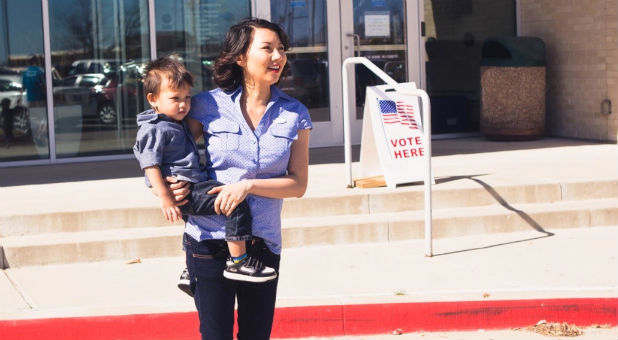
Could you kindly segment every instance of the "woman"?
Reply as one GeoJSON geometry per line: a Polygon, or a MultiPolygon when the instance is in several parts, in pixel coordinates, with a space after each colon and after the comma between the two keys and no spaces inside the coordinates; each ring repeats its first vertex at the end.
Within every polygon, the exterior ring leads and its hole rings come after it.
{"type": "MultiPolygon", "coordinates": [[[[308,148],[311,123],[307,109],[299,102],[283,93],[275,86],[286,66],[287,37],[280,27],[263,19],[246,19],[230,28],[226,35],[221,54],[215,63],[214,78],[219,88],[193,97],[189,123],[193,135],[198,138],[203,132],[206,148],[207,170],[209,177],[228,184],[214,189],[208,193],[218,193],[214,208],[218,214],[228,215],[246,198],[253,216],[253,230],[254,240],[247,243],[247,248],[252,256],[278,272],[281,248],[281,215],[282,199],[288,197],[301,197],[306,190],[308,173],[308,148]]],[[[278,278],[265,283],[251,283],[227,280],[222,275],[227,255],[223,216],[190,216],[186,223],[183,241],[203,339],[233,339],[235,298],[238,304],[238,339],[269,339],[272,326],[278,278]]],[[[174,183],[172,187],[178,197],[183,197],[187,190],[174,183]]]]}

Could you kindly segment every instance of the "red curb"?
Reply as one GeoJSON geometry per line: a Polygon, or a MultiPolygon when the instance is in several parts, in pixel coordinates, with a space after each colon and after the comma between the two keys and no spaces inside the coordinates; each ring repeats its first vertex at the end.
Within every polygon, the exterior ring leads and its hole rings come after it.
{"type": "MultiPolygon", "coordinates": [[[[601,324],[618,325],[618,298],[581,298],[577,299],[560,299],[436,302],[292,307],[277,308],[272,338],[321,337],[389,333],[399,328],[404,332],[491,329],[503,329],[533,325],[542,319],[552,322],[566,322],[582,326],[601,324]]],[[[16,320],[0,321],[0,339],[14,340],[29,339],[65,340],[132,339],[199,339],[197,314],[193,312],[179,313],[106,316],[16,320]]]]}

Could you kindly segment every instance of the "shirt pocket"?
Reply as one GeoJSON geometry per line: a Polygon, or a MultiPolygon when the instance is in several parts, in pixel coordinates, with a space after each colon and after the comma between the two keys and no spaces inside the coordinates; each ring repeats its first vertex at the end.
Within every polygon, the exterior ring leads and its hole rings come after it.
{"type": "Polygon", "coordinates": [[[208,148],[214,151],[219,150],[237,150],[239,146],[239,139],[240,127],[238,123],[231,121],[222,119],[218,119],[209,123],[207,127],[208,141],[208,148]]]}
{"type": "Polygon", "coordinates": [[[289,148],[294,140],[297,139],[298,131],[296,125],[288,123],[281,124],[273,124],[270,130],[270,134],[272,135],[275,146],[280,150],[284,150],[289,148]]]}

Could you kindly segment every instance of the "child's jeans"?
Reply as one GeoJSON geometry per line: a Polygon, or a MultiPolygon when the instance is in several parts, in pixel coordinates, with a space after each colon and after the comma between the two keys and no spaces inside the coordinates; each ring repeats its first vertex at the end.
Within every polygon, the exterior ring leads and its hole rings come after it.
{"type": "MultiPolygon", "coordinates": [[[[210,195],[206,193],[213,188],[224,184],[214,180],[209,180],[202,182],[191,184],[191,193],[187,196],[188,202],[179,207],[183,215],[215,215],[214,205],[217,194],[210,195]]],[[[243,199],[230,215],[226,217],[225,227],[226,237],[226,241],[239,241],[252,239],[252,229],[251,231],[252,219],[251,212],[247,202],[243,199]]]]}

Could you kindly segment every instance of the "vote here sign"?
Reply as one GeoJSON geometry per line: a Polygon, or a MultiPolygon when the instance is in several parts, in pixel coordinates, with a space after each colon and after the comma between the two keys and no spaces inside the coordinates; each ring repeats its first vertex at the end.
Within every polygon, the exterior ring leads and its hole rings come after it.
{"type": "MultiPolygon", "coordinates": [[[[404,94],[396,91],[390,85],[382,85],[367,88],[363,122],[363,132],[361,144],[361,176],[368,176],[384,175],[387,185],[392,188],[397,184],[421,181],[425,178],[423,169],[426,153],[425,138],[418,97],[404,94]]],[[[400,86],[415,88],[415,83],[405,83],[400,86]]]]}

